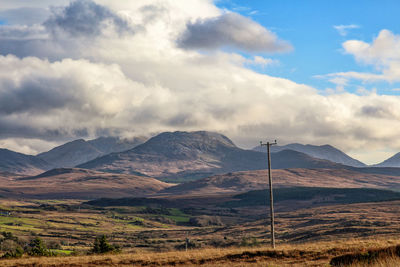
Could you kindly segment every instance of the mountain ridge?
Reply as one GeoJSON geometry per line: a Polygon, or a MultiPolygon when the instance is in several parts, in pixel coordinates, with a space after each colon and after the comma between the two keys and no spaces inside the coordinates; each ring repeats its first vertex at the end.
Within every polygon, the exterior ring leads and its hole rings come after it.
{"type": "Polygon", "coordinates": [[[0,148],[0,170],[3,172],[19,174],[28,175],[32,175],[40,173],[49,168],[50,168],[50,164],[47,162],[34,156],[21,153],[13,151],[6,149],[0,148]]]}
{"type": "Polygon", "coordinates": [[[53,148],[49,151],[38,154],[37,157],[48,162],[52,165],[52,168],[73,167],[107,154],[114,152],[118,152],[130,149],[144,142],[144,137],[136,137],[131,140],[118,138],[119,137],[101,137],[87,141],[83,139],[74,140],[53,148]]]}
{"type": "MultiPolygon", "coordinates": [[[[200,178],[219,173],[223,173],[235,171],[254,170],[265,169],[267,165],[265,153],[249,150],[242,149],[238,147],[227,137],[221,134],[203,131],[191,132],[165,132],[151,138],[146,142],[130,150],[119,153],[113,153],[76,166],[80,168],[84,168],[121,173],[126,173],[139,172],[154,177],[160,178],[179,177],[183,179],[188,178],[200,178]]],[[[272,168],[293,168],[297,167],[320,168],[342,168],[342,165],[321,159],[317,159],[296,151],[285,150],[272,154],[273,159],[272,168]]]]}
{"type": "MultiPolygon", "coordinates": [[[[345,153],[338,149],[328,144],[319,146],[315,145],[311,145],[309,144],[305,145],[297,143],[293,143],[282,146],[271,146],[271,152],[278,152],[287,149],[297,151],[309,155],[313,157],[327,160],[349,166],[356,167],[366,167],[367,165],[358,160],[355,159],[349,156],[345,153]]],[[[258,146],[253,148],[253,150],[262,152],[266,152],[266,147],[258,146]]]]}
{"type": "Polygon", "coordinates": [[[400,167],[400,152],[399,152],[385,160],[380,163],[371,166],[376,167],[400,167]]]}

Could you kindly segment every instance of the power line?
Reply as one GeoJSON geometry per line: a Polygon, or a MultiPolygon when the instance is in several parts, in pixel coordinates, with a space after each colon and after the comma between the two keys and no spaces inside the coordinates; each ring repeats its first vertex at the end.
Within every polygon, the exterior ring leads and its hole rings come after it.
{"type": "Polygon", "coordinates": [[[277,144],[277,143],[276,139],[273,143],[268,142],[266,143],[262,143],[264,142],[260,141],[260,146],[267,146],[268,169],[269,186],[270,204],[270,209],[271,227],[271,245],[275,250],[275,239],[274,220],[274,216],[273,197],[272,181],[271,170],[271,162],[270,147],[277,144]]]}

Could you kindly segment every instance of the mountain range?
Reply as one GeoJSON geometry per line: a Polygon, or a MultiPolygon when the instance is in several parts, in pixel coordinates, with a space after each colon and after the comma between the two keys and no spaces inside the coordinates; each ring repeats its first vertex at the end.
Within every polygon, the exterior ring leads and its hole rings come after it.
{"type": "Polygon", "coordinates": [[[127,151],[107,155],[78,166],[80,168],[85,168],[103,171],[122,173],[141,173],[150,176],[160,178],[197,178],[209,176],[216,173],[219,173],[249,169],[261,169],[265,168],[265,157],[263,153],[238,148],[233,142],[223,135],[211,132],[200,131],[196,132],[170,132],[162,133],[150,139],[145,143],[127,151]]]}
{"type": "MultiPolygon", "coordinates": [[[[184,182],[223,173],[265,169],[267,165],[266,153],[260,147],[249,150],[239,148],[227,137],[218,133],[202,131],[192,132],[178,132],[161,133],[147,140],[141,137],[128,140],[115,137],[102,137],[92,140],[86,141],[82,139],[72,141],[35,156],[26,155],[4,149],[0,149],[0,171],[8,176],[12,173],[23,175],[35,175],[54,168],[66,168],[77,167],[105,172],[122,173],[154,177],[167,181],[184,182]]],[[[295,144],[290,144],[283,146],[272,146],[272,169],[300,168],[317,169],[343,169],[370,174],[400,175],[400,168],[390,167],[391,166],[400,166],[400,153],[382,163],[372,166],[368,166],[352,158],[341,151],[329,145],[319,146],[295,144]]]]}

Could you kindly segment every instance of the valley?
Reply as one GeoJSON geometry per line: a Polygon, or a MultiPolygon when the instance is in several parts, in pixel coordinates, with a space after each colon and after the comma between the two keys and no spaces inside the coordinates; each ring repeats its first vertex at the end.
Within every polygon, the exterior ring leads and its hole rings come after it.
{"type": "MultiPolygon", "coordinates": [[[[266,168],[266,153],[238,148],[228,137],[215,133],[202,131],[163,133],[146,140],[122,143],[116,139],[98,138],[96,142],[80,140],[64,144],[38,157],[19,155],[7,150],[10,159],[18,158],[16,165],[4,160],[0,174],[0,241],[9,244],[8,236],[16,236],[20,246],[27,247],[33,238],[41,238],[55,254],[67,256],[72,266],[92,266],[90,264],[74,265],[74,256],[85,262],[90,262],[89,255],[96,237],[105,235],[109,242],[119,248],[122,254],[110,256],[111,261],[124,266],[124,261],[150,267],[159,261],[151,256],[144,261],[130,255],[149,253],[165,258],[165,265],[194,265],[203,263],[228,263],[230,257],[237,258],[238,266],[245,261],[248,265],[261,263],[312,265],[328,264],[334,256],[359,252],[362,244],[372,244],[371,239],[380,240],[379,248],[398,245],[400,217],[400,168],[365,166],[331,146],[304,146],[297,144],[278,148],[272,155],[272,173],[274,188],[276,237],[278,250],[268,249],[270,236],[269,228],[268,175],[266,168]],[[204,258],[200,254],[217,247],[221,254],[204,258]],[[186,247],[199,258],[189,262],[184,259],[186,247]],[[353,240],[353,247],[346,248],[336,244],[349,242],[353,240]],[[306,257],[297,257],[294,253],[300,249],[306,257]],[[170,258],[172,254],[180,258],[179,263],[170,258]],[[99,150],[111,152],[105,155],[99,150]],[[326,151],[324,158],[319,154],[326,151]],[[319,249],[317,244],[327,249],[319,249]]],[[[11,266],[25,266],[23,257],[20,261],[0,261],[11,266]]],[[[49,259],[51,266],[62,264],[49,259]]]]}

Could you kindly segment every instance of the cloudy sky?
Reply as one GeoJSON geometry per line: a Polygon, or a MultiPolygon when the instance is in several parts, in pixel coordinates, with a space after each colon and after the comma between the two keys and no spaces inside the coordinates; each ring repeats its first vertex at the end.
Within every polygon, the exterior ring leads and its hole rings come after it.
{"type": "Polygon", "coordinates": [[[280,144],[292,143],[331,144],[367,163],[378,163],[400,150],[400,29],[397,12],[400,8],[399,1],[329,1],[311,0],[307,1],[181,0],[76,0],[0,0],[0,146],[21,152],[33,154],[47,150],[56,145],[78,138],[86,139],[107,135],[131,136],[150,135],[163,131],[188,130],[209,130],[224,133],[242,147],[249,148],[255,146],[260,140],[277,139],[280,144]]]}

